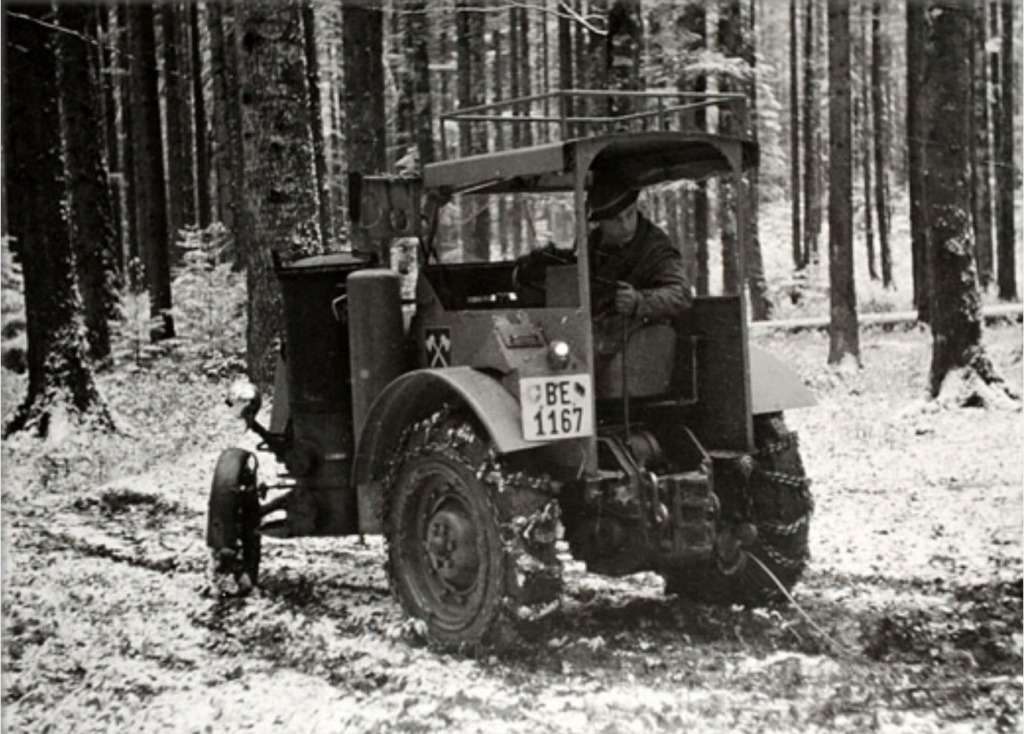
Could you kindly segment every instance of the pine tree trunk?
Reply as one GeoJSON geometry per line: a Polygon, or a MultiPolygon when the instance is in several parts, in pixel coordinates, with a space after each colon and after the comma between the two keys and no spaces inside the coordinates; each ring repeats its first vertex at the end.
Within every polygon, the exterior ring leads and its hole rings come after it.
{"type": "MultiPolygon", "coordinates": [[[[485,104],[486,100],[486,80],[484,50],[485,23],[483,14],[474,9],[458,9],[471,6],[464,0],[458,0],[457,7],[456,35],[459,107],[468,107],[485,104]]],[[[490,213],[486,200],[479,197],[465,196],[460,199],[462,225],[461,238],[465,259],[479,261],[489,259],[490,213]]],[[[486,132],[480,125],[465,124],[460,131],[460,156],[486,153],[488,148],[486,132]]]]}
{"type": "Polygon", "coordinates": [[[415,138],[421,166],[436,160],[433,127],[433,105],[430,80],[428,47],[429,31],[425,0],[411,0],[410,5],[411,11],[422,5],[423,13],[411,12],[408,18],[409,33],[412,38],[411,63],[414,82],[414,97],[415,138]]]}
{"type": "Polygon", "coordinates": [[[435,159],[432,125],[432,104],[430,88],[428,42],[428,29],[425,0],[411,0],[403,6],[402,43],[404,57],[403,94],[403,106],[405,113],[402,130],[408,138],[407,142],[414,147],[419,168],[435,159]]]}
{"type": "MultiPolygon", "coordinates": [[[[509,96],[513,99],[525,96],[523,82],[525,71],[522,54],[523,46],[517,34],[521,34],[520,17],[524,11],[514,7],[509,12],[508,60],[506,73],[503,64],[495,64],[495,73],[493,79],[493,93],[495,102],[502,98],[502,86],[507,78],[510,84],[509,96]],[[501,67],[503,73],[498,73],[501,67]]],[[[498,218],[500,225],[500,241],[508,244],[509,255],[516,257],[523,252],[522,224],[523,214],[523,197],[513,196],[509,202],[502,196],[498,202],[498,218]]],[[[514,147],[521,147],[526,144],[527,131],[521,123],[514,123],[509,130],[510,143],[514,147]]],[[[506,144],[504,126],[497,126],[495,143],[497,150],[502,150],[506,144]]],[[[513,114],[528,114],[528,111],[517,106],[513,114]]],[[[499,55],[496,39],[495,58],[499,55]]]]}
{"type": "Polygon", "coordinates": [[[972,122],[974,131],[972,154],[972,209],[978,269],[979,285],[983,292],[993,280],[993,226],[992,175],[992,150],[989,129],[989,109],[988,70],[986,42],[987,36],[986,10],[990,0],[976,0],[977,7],[975,20],[972,62],[973,94],[972,107],[974,111],[972,122]]]}
{"type": "Polygon", "coordinates": [[[76,288],[69,226],[63,210],[64,185],[56,45],[51,8],[38,2],[19,5],[9,3],[4,6],[4,31],[5,93],[22,103],[5,109],[5,175],[18,185],[6,187],[9,234],[15,239],[22,263],[27,331],[28,388],[26,398],[4,429],[5,437],[18,430],[32,429],[45,437],[52,421],[66,411],[95,417],[103,428],[113,427],[107,410],[97,391],[85,357],[86,349],[80,299],[76,288]]]}
{"type": "Polygon", "coordinates": [[[75,266],[84,306],[90,357],[101,363],[108,362],[111,354],[109,321],[117,316],[116,234],[102,147],[105,143],[100,105],[100,94],[95,75],[90,72],[90,44],[99,40],[89,29],[89,16],[95,11],[87,5],[63,4],[58,7],[58,21],[63,31],[59,35],[59,91],[61,99],[61,119],[66,158],[67,184],[70,202],[72,249],[75,254],[75,266]]]}
{"type": "MultiPolygon", "coordinates": [[[[342,91],[345,123],[345,147],[348,170],[367,174],[384,173],[386,167],[383,48],[383,15],[379,5],[374,2],[342,5],[344,67],[346,83],[342,91]]],[[[369,253],[374,252],[374,244],[363,230],[353,230],[350,223],[349,237],[354,251],[369,253]]]]}
{"type": "MultiPolygon", "coordinates": [[[[856,99],[855,115],[859,115],[859,124],[861,148],[861,158],[865,239],[869,279],[873,281],[878,279],[875,249],[872,186],[872,150],[875,143],[871,124],[870,55],[871,41],[865,30],[866,23],[862,23],[860,54],[861,78],[861,93],[856,99]]],[[[862,10],[862,20],[867,18],[869,9],[866,5],[862,10]]]]}
{"type": "Polygon", "coordinates": [[[174,337],[171,288],[169,225],[167,211],[167,197],[165,181],[154,20],[154,6],[149,3],[136,3],[128,8],[131,77],[133,114],[132,140],[135,169],[135,203],[137,214],[139,240],[149,293],[151,316],[155,320],[150,334],[154,341],[174,337]]]}
{"type": "Polygon", "coordinates": [[[102,93],[105,139],[106,166],[109,202],[115,239],[113,245],[114,270],[117,274],[117,286],[121,285],[125,271],[125,237],[124,209],[122,194],[124,186],[123,153],[119,128],[119,88],[117,79],[118,63],[118,28],[116,20],[116,8],[104,5],[94,8],[98,26],[98,36],[101,40],[99,51],[100,64],[99,83],[102,93]]]}
{"type": "Polygon", "coordinates": [[[1001,300],[1014,302],[1018,299],[1016,278],[1015,231],[1015,205],[1017,197],[1016,175],[1017,171],[1014,153],[1014,112],[1016,88],[1014,79],[1013,28],[1014,0],[1002,0],[999,4],[1001,19],[1000,48],[1000,90],[998,96],[999,103],[995,122],[996,138],[996,198],[995,205],[997,242],[996,246],[998,295],[1001,300]]]}
{"type": "MultiPolygon", "coordinates": [[[[710,287],[709,258],[709,227],[710,207],[706,182],[700,181],[693,195],[693,235],[696,260],[696,290],[699,295],[708,295],[710,287]]],[[[707,44],[706,12],[702,4],[691,4],[683,9],[679,22],[682,27],[686,29],[690,42],[682,50],[687,63],[696,63],[707,44]]],[[[689,91],[700,93],[707,91],[707,79],[705,74],[700,73],[688,80],[689,91]]],[[[699,130],[706,130],[706,116],[703,110],[698,110],[694,116],[694,125],[699,130]]]]}
{"type": "MultiPolygon", "coordinates": [[[[493,69],[493,102],[498,103],[504,100],[503,86],[506,79],[510,79],[512,85],[510,92],[514,98],[516,89],[516,78],[514,68],[515,59],[513,55],[516,47],[509,37],[509,58],[506,62],[505,43],[506,38],[502,31],[502,24],[499,20],[491,30],[493,69]]],[[[502,244],[502,256],[518,256],[518,246],[522,244],[515,242],[513,238],[514,233],[511,217],[511,207],[507,196],[498,196],[496,201],[498,228],[498,239],[502,244]]],[[[514,124],[511,131],[507,131],[505,125],[495,125],[494,138],[496,150],[504,150],[508,144],[505,137],[513,137],[517,126],[514,124]]],[[[510,31],[514,34],[514,24],[509,22],[510,31]]],[[[512,9],[509,14],[514,14],[516,9],[512,9]]]]}
{"type": "Polygon", "coordinates": [[[882,16],[882,2],[875,0],[872,9],[872,32],[871,101],[873,124],[873,137],[875,184],[875,205],[877,213],[880,259],[883,287],[894,288],[890,239],[889,208],[889,190],[888,173],[890,165],[888,157],[889,144],[888,121],[885,93],[889,86],[886,70],[889,66],[888,51],[881,28],[882,16]]]}
{"type": "Polygon", "coordinates": [[[202,39],[198,2],[189,5],[190,38],[192,95],[193,103],[196,158],[196,185],[197,191],[196,200],[198,225],[203,229],[209,227],[212,220],[212,205],[210,187],[210,169],[206,106],[203,80],[202,39]]]}
{"type": "Polygon", "coordinates": [[[182,133],[182,144],[181,159],[184,172],[184,179],[180,184],[183,220],[185,224],[194,226],[199,222],[196,213],[196,170],[193,102],[193,79],[189,19],[189,4],[178,3],[175,13],[179,67],[180,71],[175,94],[180,95],[179,108],[179,123],[182,133]]]}
{"type": "Polygon", "coordinates": [[[926,194],[924,183],[924,123],[921,98],[923,92],[926,25],[925,5],[921,2],[910,2],[906,4],[907,64],[906,140],[908,164],[909,213],[912,256],[913,300],[920,322],[930,323],[931,293],[930,270],[927,264],[927,224],[925,218],[926,194]]]}
{"type": "Polygon", "coordinates": [[[829,112],[829,205],[830,337],[829,364],[839,364],[850,357],[860,363],[852,236],[852,157],[851,144],[850,33],[849,0],[828,0],[829,112]]]}
{"type": "MultiPolygon", "coordinates": [[[[925,136],[925,186],[928,193],[925,216],[929,229],[928,262],[932,278],[931,323],[933,338],[930,389],[932,397],[939,396],[950,373],[964,368],[976,372],[986,383],[996,380],[982,344],[981,306],[976,277],[970,195],[971,105],[971,58],[962,49],[969,49],[973,30],[973,9],[964,4],[943,4],[940,12],[930,12],[926,29],[926,54],[922,116],[925,136]]],[[[928,10],[940,9],[933,4],[928,10]]]]}
{"type": "MultiPolygon", "coordinates": [[[[237,229],[235,216],[237,208],[234,195],[241,192],[232,178],[231,166],[230,125],[227,112],[231,102],[228,90],[228,64],[226,49],[224,9],[227,4],[219,1],[206,4],[211,62],[213,101],[213,142],[211,166],[214,172],[216,184],[216,217],[230,232],[235,233],[237,229]]],[[[244,256],[240,252],[237,261],[244,261],[244,256]]]]}
{"type": "MultiPolygon", "coordinates": [[[[748,205],[743,215],[747,217],[747,234],[748,250],[745,254],[744,263],[747,285],[750,293],[751,315],[754,320],[769,320],[775,308],[768,292],[760,236],[760,172],[755,168],[746,174],[747,197],[748,205]]],[[[756,141],[759,137],[758,92],[758,70],[756,59],[757,20],[754,11],[755,3],[751,2],[746,18],[741,18],[743,32],[740,39],[740,54],[750,71],[751,79],[745,86],[750,112],[750,131],[756,141]]]]}
{"type": "MultiPolygon", "coordinates": [[[[598,85],[594,79],[595,70],[588,55],[589,45],[589,37],[588,32],[584,24],[576,22],[573,26],[574,30],[573,37],[573,76],[577,89],[596,89],[598,85]]],[[[587,116],[591,114],[591,105],[586,99],[578,98],[574,104],[574,109],[576,117],[587,116]]],[[[576,13],[591,12],[590,0],[572,0],[576,13]]],[[[585,125],[577,124],[571,134],[576,135],[585,134],[585,125]]],[[[596,70],[603,70],[603,65],[596,70]]]]}
{"type": "Polygon", "coordinates": [[[185,210],[185,200],[190,195],[191,187],[188,180],[191,174],[184,159],[185,135],[182,123],[187,92],[179,61],[180,46],[179,42],[178,13],[173,2],[164,2],[160,7],[163,53],[163,81],[162,88],[166,90],[165,101],[165,124],[167,159],[167,199],[171,262],[175,265],[181,264],[183,252],[177,245],[179,233],[188,221],[185,210]]]}
{"type": "MultiPolygon", "coordinates": [[[[518,11],[517,35],[513,40],[518,46],[517,54],[519,59],[520,72],[520,92],[523,97],[531,97],[534,93],[530,55],[531,39],[530,35],[531,29],[527,8],[523,7],[518,11]]],[[[524,145],[533,145],[536,138],[532,123],[523,125],[522,140],[524,145]]],[[[524,103],[520,108],[520,114],[529,117],[531,113],[531,103],[524,103]]]]}
{"type": "Polygon", "coordinates": [[[320,69],[314,8],[310,0],[302,0],[301,7],[302,16],[307,87],[317,193],[317,207],[319,218],[322,250],[328,250],[328,243],[335,238],[325,149],[324,127],[322,113],[322,101],[320,85],[320,69]]]}
{"type": "Polygon", "coordinates": [[[799,27],[798,6],[797,0],[790,0],[789,10],[790,32],[790,82],[789,86],[790,102],[789,138],[791,201],[791,238],[793,266],[796,271],[802,269],[806,262],[803,246],[802,227],[802,211],[800,111],[800,85],[799,40],[798,31],[799,27]]]}
{"type": "MultiPolygon", "coordinates": [[[[608,16],[608,29],[605,48],[605,88],[616,91],[636,91],[643,88],[641,69],[643,45],[643,22],[640,0],[613,0],[608,16]]],[[[607,114],[614,117],[627,115],[633,112],[635,107],[634,99],[628,96],[614,95],[608,98],[607,114]]]]}
{"type": "MultiPolygon", "coordinates": [[[[574,56],[572,27],[570,19],[563,13],[558,17],[558,50],[559,86],[562,91],[574,89],[574,56]]],[[[564,117],[572,117],[574,113],[574,100],[570,98],[562,98],[560,115],[564,117]]],[[[560,130],[560,135],[564,138],[565,132],[560,130]]]]}
{"type": "Polygon", "coordinates": [[[133,292],[144,290],[144,275],[142,270],[137,210],[136,205],[135,157],[134,146],[131,142],[134,128],[139,124],[133,109],[130,55],[130,34],[127,4],[117,6],[118,44],[118,96],[121,113],[121,124],[118,131],[119,147],[122,152],[122,184],[120,193],[125,223],[124,278],[133,292]]]}
{"type": "Polygon", "coordinates": [[[247,359],[250,376],[261,388],[271,384],[276,356],[272,347],[281,330],[281,306],[279,289],[270,267],[272,250],[288,258],[320,251],[320,241],[316,183],[314,172],[313,149],[304,65],[305,51],[299,0],[249,1],[236,7],[238,27],[242,35],[241,53],[243,116],[246,137],[245,194],[246,209],[254,214],[251,224],[251,251],[247,258],[248,306],[247,359]]]}
{"type": "MultiPolygon", "coordinates": [[[[722,255],[723,285],[724,293],[737,294],[742,287],[742,273],[741,256],[738,245],[738,224],[735,218],[737,211],[737,193],[735,188],[739,183],[723,178],[718,180],[719,188],[719,212],[722,255]]],[[[738,0],[719,0],[718,9],[716,48],[725,56],[734,58],[740,56],[742,26],[738,0]]],[[[718,89],[723,92],[735,91],[739,85],[727,75],[722,74],[718,84],[718,89]]]]}
{"type": "Polygon", "coordinates": [[[816,37],[819,32],[815,20],[820,13],[819,0],[807,0],[805,10],[803,119],[804,123],[804,181],[805,201],[804,246],[805,264],[817,263],[819,258],[819,239],[821,235],[822,219],[821,166],[820,93],[817,70],[820,64],[817,53],[816,37]]]}

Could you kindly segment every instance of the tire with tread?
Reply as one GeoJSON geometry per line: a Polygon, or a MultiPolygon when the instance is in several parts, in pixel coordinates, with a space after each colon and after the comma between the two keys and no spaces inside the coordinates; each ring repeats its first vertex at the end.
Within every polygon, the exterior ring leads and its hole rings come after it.
{"type": "MultiPolygon", "coordinates": [[[[749,501],[745,510],[740,510],[744,521],[753,523],[757,529],[757,539],[745,552],[754,556],[779,580],[788,592],[795,584],[805,569],[810,556],[808,545],[809,525],[813,504],[795,433],[788,431],[781,413],[754,416],[755,446],[754,465],[746,492],[749,501]]],[[[773,579],[766,574],[759,564],[748,558],[739,570],[727,576],[715,563],[664,574],[667,594],[674,594],[683,599],[703,603],[760,605],[782,600],[784,596],[773,579]]],[[[723,498],[723,509],[740,504],[736,498],[723,498]]]]}
{"type": "Polygon", "coordinates": [[[555,550],[554,532],[535,535],[536,542],[524,537],[524,529],[553,513],[557,522],[557,505],[544,489],[544,480],[528,480],[502,467],[486,434],[470,416],[443,411],[408,428],[390,464],[385,485],[384,519],[388,574],[393,593],[407,614],[424,622],[428,640],[444,648],[505,647],[516,639],[517,612],[521,606],[549,601],[559,593],[561,577],[555,550]]]}
{"type": "Polygon", "coordinates": [[[224,595],[236,595],[248,593],[258,582],[261,553],[261,536],[259,532],[259,499],[257,490],[256,461],[253,453],[237,448],[223,450],[218,458],[212,482],[210,507],[208,513],[208,543],[211,536],[231,539],[226,546],[211,546],[210,572],[214,586],[224,595]]]}

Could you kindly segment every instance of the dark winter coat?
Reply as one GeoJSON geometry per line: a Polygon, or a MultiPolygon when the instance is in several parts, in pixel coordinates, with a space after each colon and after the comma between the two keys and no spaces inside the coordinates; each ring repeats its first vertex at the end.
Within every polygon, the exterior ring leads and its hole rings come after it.
{"type": "Polygon", "coordinates": [[[634,318],[646,321],[664,321],[676,319],[692,302],[692,291],[686,277],[682,256],[664,231],[655,225],[642,214],[638,214],[637,230],[631,241],[621,246],[602,246],[600,229],[590,235],[592,301],[592,312],[596,318],[613,310],[617,282],[627,282],[638,291],[639,301],[634,318]]]}

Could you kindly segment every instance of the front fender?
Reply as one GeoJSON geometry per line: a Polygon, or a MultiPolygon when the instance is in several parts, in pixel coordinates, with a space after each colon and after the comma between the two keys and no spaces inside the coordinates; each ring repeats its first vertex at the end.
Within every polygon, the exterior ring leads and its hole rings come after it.
{"type": "Polygon", "coordinates": [[[362,433],[358,438],[352,480],[358,491],[360,533],[381,533],[381,496],[382,482],[387,463],[406,427],[433,414],[446,404],[463,405],[473,412],[486,430],[499,453],[508,453],[537,447],[538,443],[525,441],[522,436],[519,403],[492,377],[468,367],[460,366],[451,368],[413,371],[405,374],[390,383],[375,400],[369,411],[362,433]]]}
{"type": "Polygon", "coordinates": [[[817,404],[815,397],[791,368],[772,354],[751,344],[749,350],[752,408],[753,415],[780,412],[786,410],[812,406],[817,404]]]}

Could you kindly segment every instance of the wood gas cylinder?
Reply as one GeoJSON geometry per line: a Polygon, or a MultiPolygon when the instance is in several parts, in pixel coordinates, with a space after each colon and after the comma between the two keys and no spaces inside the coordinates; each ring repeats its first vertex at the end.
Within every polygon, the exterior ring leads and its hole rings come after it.
{"type": "Polygon", "coordinates": [[[380,268],[359,270],[349,275],[347,281],[353,423],[356,437],[360,435],[372,403],[385,387],[405,371],[405,340],[402,311],[400,276],[391,270],[380,268]]]}

